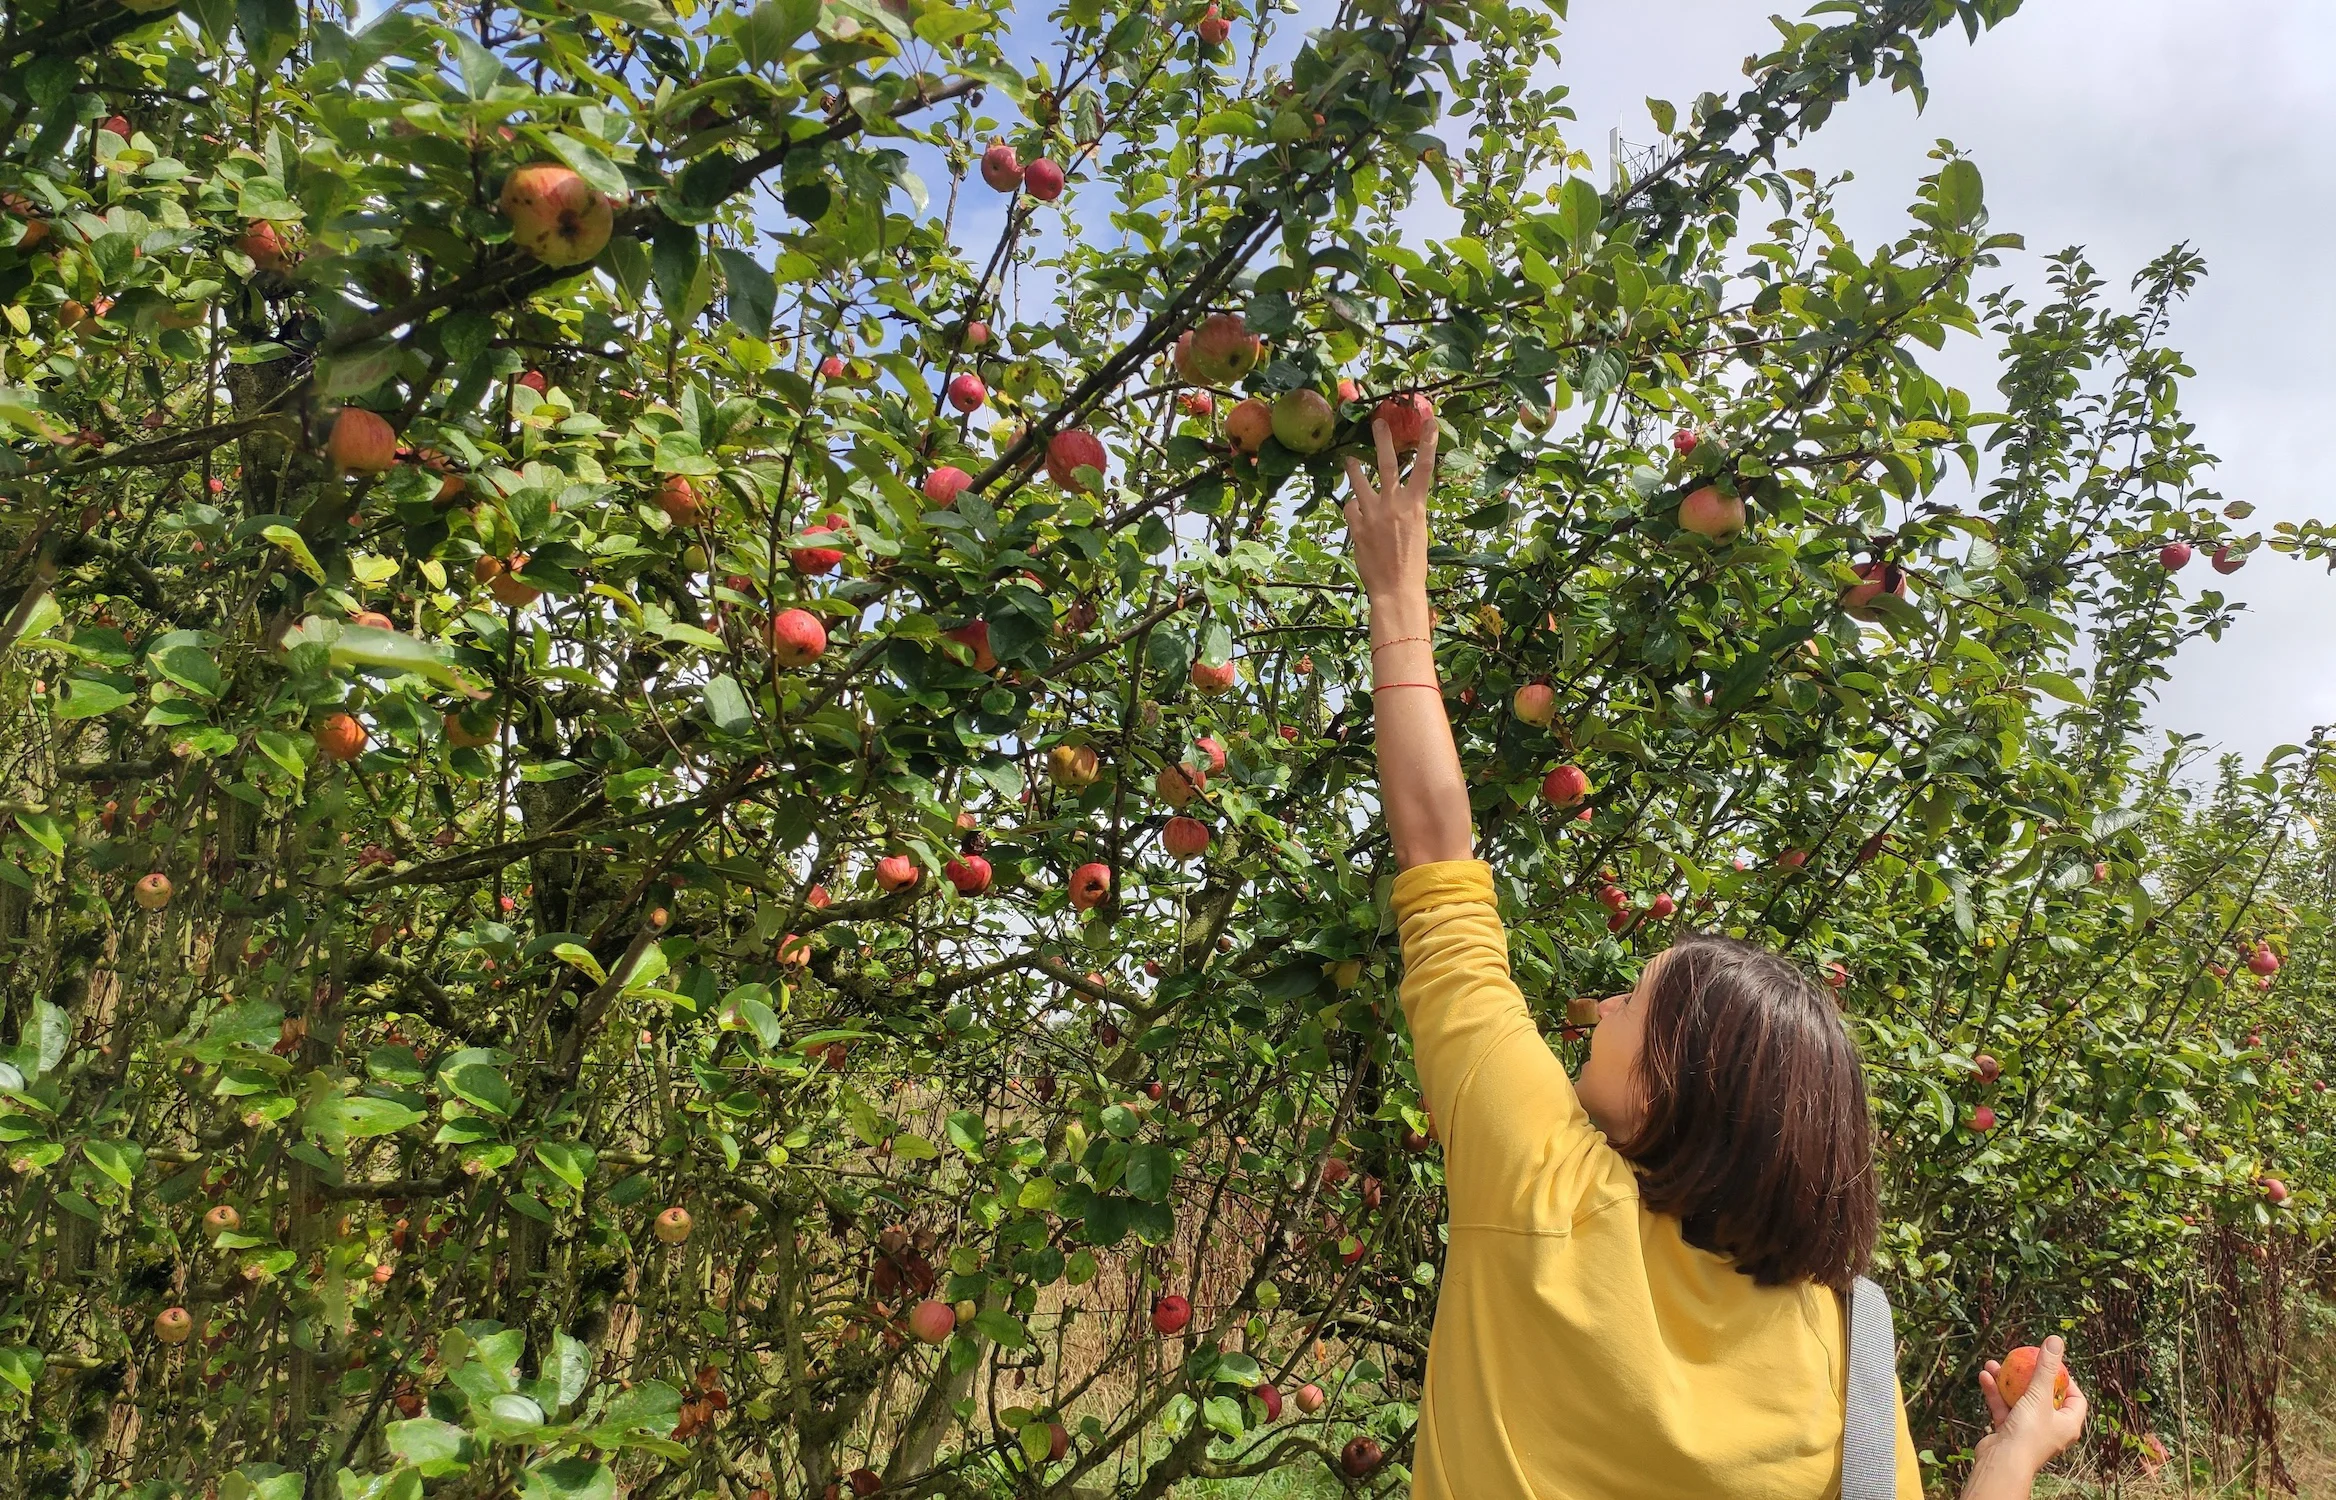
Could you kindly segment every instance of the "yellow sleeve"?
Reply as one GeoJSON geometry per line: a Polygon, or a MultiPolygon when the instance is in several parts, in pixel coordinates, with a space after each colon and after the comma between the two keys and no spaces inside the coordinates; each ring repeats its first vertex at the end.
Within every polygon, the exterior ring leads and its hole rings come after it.
{"type": "Polygon", "coordinates": [[[1543,1038],[1512,976],[1489,867],[1480,861],[1449,861],[1416,866],[1399,874],[1393,891],[1406,971],[1400,995],[1411,1034],[1420,1086],[1444,1152],[1453,1223],[1503,1216],[1528,1181],[1541,1209],[1565,1213],[1600,1138],[1582,1110],[1570,1078],[1543,1038]]]}
{"type": "Polygon", "coordinates": [[[1913,1443],[1901,1383],[1898,1394],[1896,1451],[1897,1491],[1899,1500],[1925,1500],[1920,1461],[1913,1443]]]}

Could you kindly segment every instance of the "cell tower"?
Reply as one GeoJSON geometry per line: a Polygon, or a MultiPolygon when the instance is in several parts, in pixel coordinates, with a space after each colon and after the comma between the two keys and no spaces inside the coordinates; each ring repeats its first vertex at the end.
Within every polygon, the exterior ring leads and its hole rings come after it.
{"type": "Polygon", "coordinates": [[[1610,190],[1618,194],[1631,183],[1639,180],[1661,163],[1663,149],[1658,145],[1637,145],[1626,141],[1618,125],[1609,131],[1610,190]]]}

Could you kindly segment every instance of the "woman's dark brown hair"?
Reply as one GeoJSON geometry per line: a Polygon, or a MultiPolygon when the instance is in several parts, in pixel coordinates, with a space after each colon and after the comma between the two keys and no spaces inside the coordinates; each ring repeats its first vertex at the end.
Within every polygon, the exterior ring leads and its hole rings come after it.
{"type": "Polygon", "coordinates": [[[1722,937],[1696,934],[1673,944],[1639,1003],[1646,1007],[1639,1072],[1648,1110],[1637,1133],[1616,1145],[1636,1169],[1645,1206],[1681,1219],[1687,1243],[1726,1256],[1763,1286],[1807,1280],[1844,1291],[1869,1263],[1880,1223],[1868,1101],[1862,1066],[1832,997],[1812,977],[1787,960],[1758,946],[1722,937]]]}

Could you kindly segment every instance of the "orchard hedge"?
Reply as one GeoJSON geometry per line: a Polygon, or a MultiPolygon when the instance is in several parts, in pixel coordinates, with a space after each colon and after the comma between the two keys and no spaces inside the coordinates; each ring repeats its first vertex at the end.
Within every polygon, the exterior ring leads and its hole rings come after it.
{"type": "Polygon", "coordinates": [[[2100,1398],[2099,1459],[2280,1468],[2276,1395],[2297,1303],[2325,1268],[2331,748],[2320,738],[2245,769],[2144,724],[2176,649],[2230,621],[2217,573],[2329,554],[2323,526],[2249,532],[2183,414],[2174,318],[2204,266],[2176,248],[2117,290],[2076,250],[2018,290],[1975,164],[1946,146],[1916,165],[1900,237],[1860,248],[1786,150],[1861,85],[1922,91],[1922,46],[2004,22],[2017,0],[1838,0],[1779,32],[1736,91],[1653,108],[1662,136],[1634,178],[1603,176],[1567,141],[1558,4],[1352,0],[1299,35],[1280,6],[1080,0],[1043,14],[937,1],[319,6],[26,1],[1,33],[0,864],[0,1484],[13,1494],[182,1496],[1163,1495],[1187,1481],[1310,1467],[1368,1494],[1402,1492],[1440,1260],[1438,1166],[1396,1002],[1390,854],[1374,801],[1363,616],[1340,536],[1337,467],[1382,401],[1431,401],[1444,432],[1434,579],[1439,660],[1522,981],[1571,1055],[1565,997],[1607,991],[1686,925],[1771,941],[1831,976],[1870,1056],[1891,1209],[1883,1252],[1920,1439],[1947,1483],[1977,1430],[1977,1360],[2064,1327],[2100,1398]],[[1981,401],[1925,370],[1950,337],[1999,350],[2001,383],[1981,401]]]}

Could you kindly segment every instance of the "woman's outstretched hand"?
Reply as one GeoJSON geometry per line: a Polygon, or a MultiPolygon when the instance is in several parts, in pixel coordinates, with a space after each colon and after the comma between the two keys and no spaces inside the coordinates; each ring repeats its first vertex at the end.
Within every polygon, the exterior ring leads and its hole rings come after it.
{"type": "Polygon", "coordinates": [[[1435,422],[1428,423],[1409,473],[1405,475],[1386,423],[1373,422],[1379,462],[1379,482],[1374,486],[1359,460],[1349,457],[1345,464],[1353,496],[1344,509],[1359,575],[1377,616],[1382,604],[1408,610],[1415,601],[1424,621],[1426,605],[1427,557],[1426,499],[1433,480],[1438,432],[1435,422]]]}
{"type": "Polygon", "coordinates": [[[1350,459],[1346,468],[1355,495],[1345,508],[1357,571],[1369,601],[1374,718],[1381,801],[1399,868],[1471,857],[1473,833],[1466,788],[1443,703],[1432,638],[1434,621],[1427,594],[1427,497],[1433,481],[1437,431],[1430,421],[1406,475],[1385,422],[1373,423],[1381,473],[1375,486],[1357,461],[1350,459]]]}
{"type": "Polygon", "coordinates": [[[2068,1380],[2065,1399],[2055,1404],[2054,1389],[2065,1368],[2064,1342],[2056,1336],[2045,1340],[2028,1386],[2016,1403],[2006,1404],[1998,1385],[2001,1363],[1989,1359],[1978,1377],[1994,1429],[1977,1444],[1975,1465],[1963,1500],[2026,1500],[2037,1472],[2081,1437],[2089,1410],[2087,1399],[2073,1379],[2068,1380]]]}

